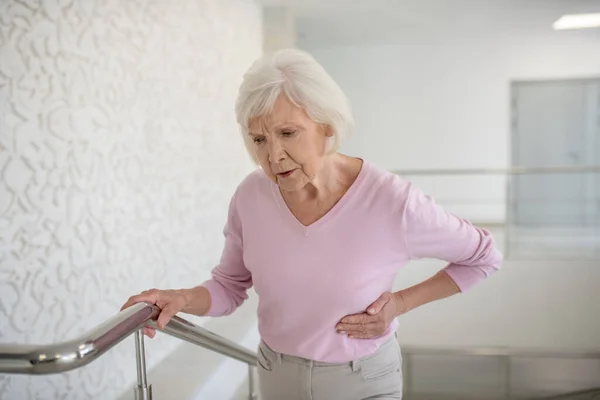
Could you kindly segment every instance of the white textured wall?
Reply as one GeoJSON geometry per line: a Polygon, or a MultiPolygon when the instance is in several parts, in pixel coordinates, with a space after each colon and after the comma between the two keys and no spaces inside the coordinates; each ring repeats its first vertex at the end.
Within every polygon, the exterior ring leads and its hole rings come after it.
{"type": "MultiPolygon", "coordinates": [[[[251,168],[234,122],[233,103],[243,73],[262,50],[261,9],[250,0],[185,0],[167,1],[123,0],[0,0],[0,342],[49,343],[76,337],[114,314],[129,295],[151,287],[188,287],[203,281],[219,257],[227,204],[236,184],[251,168]]],[[[123,390],[135,377],[133,342],[128,339],[99,360],[79,370],[55,376],[0,376],[0,399],[111,399],[123,390]]],[[[150,368],[171,351],[179,342],[162,336],[147,345],[150,368]]]]}

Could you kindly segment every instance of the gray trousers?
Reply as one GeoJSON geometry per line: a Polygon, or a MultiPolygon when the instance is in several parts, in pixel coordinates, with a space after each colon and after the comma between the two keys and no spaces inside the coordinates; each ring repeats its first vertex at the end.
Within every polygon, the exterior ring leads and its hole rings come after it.
{"type": "Polygon", "coordinates": [[[384,344],[373,354],[351,362],[337,364],[318,362],[288,355],[277,353],[271,349],[263,342],[259,345],[258,354],[258,369],[260,400],[402,400],[402,359],[399,346],[396,340],[392,338],[384,344]]]}

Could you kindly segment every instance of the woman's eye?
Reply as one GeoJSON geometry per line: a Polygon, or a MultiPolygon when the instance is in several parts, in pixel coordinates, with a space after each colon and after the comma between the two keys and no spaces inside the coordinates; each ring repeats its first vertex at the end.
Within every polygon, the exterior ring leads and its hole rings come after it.
{"type": "Polygon", "coordinates": [[[283,131],[281,132],[282,136],[288,137],[293,135],[296,132],[292,131],[283,131]]]}
{"type": "Polygon", "coordinates": [[[256,137],[253,139],[254,143],[259,144],[264,142],[264,138],[260,137],[256,137]]]}

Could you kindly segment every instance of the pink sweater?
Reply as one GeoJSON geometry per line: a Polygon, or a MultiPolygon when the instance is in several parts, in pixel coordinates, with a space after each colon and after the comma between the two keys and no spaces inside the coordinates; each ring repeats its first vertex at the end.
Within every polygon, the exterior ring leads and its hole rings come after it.
{"type": "Polygon", "coordinates": [[[232,313],[247,297],[247,290],[253,285],[259,297],[258,314],[259,331],[263,340],[277,352],[325,362],[346,362],[371,354],[396,331],[398,321],[394,321],[383,336],[373,339],[352,339],[336,332],[335,327],[341,318],[349,314],[362,312],[384,292],[391,291],[396,273],[411,260],[422,258],[442,259],[449,262],[445,270],[463,292],[499,269],[502,258],[489,233],[446,212],[410,183],[391,173],[364,162],[362,169],[354,183],[334,208],[318,221],[306,227],[295,218],[286,205],[277,186],[259,169],[249,175],[239,186],[231,201],[225,231],[225,245],[220,262],[213,272],[212,279],[203,284],[212,294],[212,307],[208,316],[222,316],[232,313]]]}

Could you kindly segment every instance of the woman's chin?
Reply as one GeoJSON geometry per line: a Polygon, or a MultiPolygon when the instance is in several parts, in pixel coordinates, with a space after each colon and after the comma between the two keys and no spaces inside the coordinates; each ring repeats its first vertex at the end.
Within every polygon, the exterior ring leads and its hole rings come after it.
{"type": "Polygon", "coordinates": [[[277,183],[281,190],[288,192],[292,192],[300,190],[306,186],[306,182],[303,181],[305,180],[295,179],[291,177],[283,178],[279,178],[278,176],[277,181],[277,183]]]}

